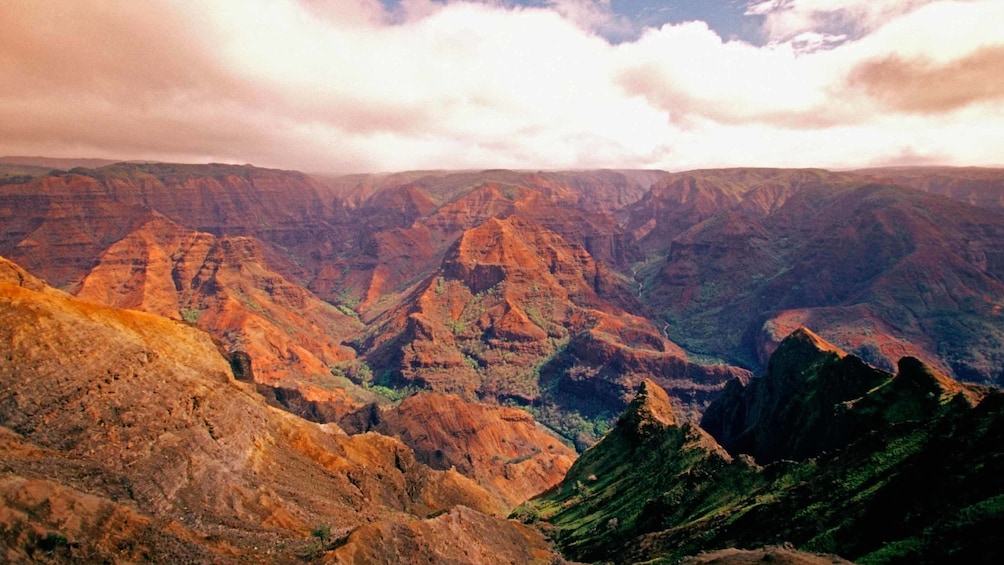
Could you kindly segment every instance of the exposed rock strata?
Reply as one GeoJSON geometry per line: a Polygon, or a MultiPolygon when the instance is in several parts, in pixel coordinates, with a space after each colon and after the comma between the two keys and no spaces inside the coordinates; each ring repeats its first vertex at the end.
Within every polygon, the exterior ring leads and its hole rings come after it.
{"type": "Polygon", "coordinates": [[[397,407],[380,409],[374,408],[355,424],[357,430],[373,430],[399,439],[415,451],[417,459],[435,469],[451,469],[471,478],[513,507],[560,482],[576,457],[576,453],[551,433],[544,431],[529,414],[521,410],[466,402],[457,396],[428,393],[420,393],[405,400],[397,407]]]}
{"type": "MultiPolygon", "coordinates": [[[[229,366],[208,335],[183,323],[144,313],[96,306],[47,289],[29,290],[39,283],[5,261],[0,266],[0,313],[4,320],[0,332],[0,434],[6,448],[0,451],[0,514],[9,536],[8,557],[18,561],[39,552],[92,559],[237,562],[272,554],[276,560],[320,554],[310,533],[320,525],[340,537],[373,520],[391,520],[403,524],[462,505],[471,508],[454,515],[454,521],[487,519],[502,540],[527,535],[524,529],[479,516],[501,512],[505,505],[456,471],[435,471],[417,461],[412,450],[397,440],[374,433],[347,436],[332,424],[320,426],[268,407],[250,386],[233,380],[229,366]]],[[[531,538],[526,550],[548,553],[540,538],[531,538]]],[[[418,528],[415,539],[436,533],[418,528]]]]}

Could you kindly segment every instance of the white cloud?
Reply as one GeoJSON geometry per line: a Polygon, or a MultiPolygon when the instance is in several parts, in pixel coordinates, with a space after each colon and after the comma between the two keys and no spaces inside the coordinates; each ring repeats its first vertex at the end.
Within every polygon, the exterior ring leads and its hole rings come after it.
{"type": "Polygon", "coordinates": [[[620,46],[616,78],[627,92],[644,97],[652,104],[668,112],[675,122],[685,124],[696,117],[722,123],[739,123],[751,121],[814,128],[847,119],[837,104],[821,115],[818,108],[832,102],[828,89],[833,79],[830,66],[819,60],[827,57],[803,57],[789,44],[758,47],[739,41],[724,42],[702,22],[693,22],[650,31],[637,42],[620,46]]]}
{"type": "Polygon", "coordinates": [[[608,37],[626,38],[635,32],[634,26],[630,20],[613,12],[611,5],[611,0],[545,0],[544,5],[554,10],[570,21],[584,29],[593,31],[608,37]]]}
{"type": "Polygon", "coordinates": [[[791,41],[807,33],[830,38],[860,36],[876,29],[896,18],[937,0],[843,0],[836,2],[829,0],[755,0],[747,4],[746,15],[764,16],[764,30],[768,39],[774,42],[786,42],[791,41]]]}
{"type": "Polygon", "coordinates": [[[774,41],[765,46],[723,40],[701,22],[651,28],[637,40],[612,45],[596,31],[617,21],[606,0],[552,0],[549,8],[518,8],[503,2],[405,0],[390,14],[375,0],[209,0],[198,3],[143,4],[123,0],[53,3],[13,0],[0,6],[0,153],[189,160],[214,159],[322,171],[492,167],[659,167],[671,169],[725,165],[853,166],[912,157],[954,164],[1004,163],[996,141],[1004,127],[1004,90],[989,86],[1004,54],[996,23],[1004,20],[1004,2],[847,2],[835,21],[823,2],[788,0],[752,4],[749,11],[764,15],[774,41]]]}

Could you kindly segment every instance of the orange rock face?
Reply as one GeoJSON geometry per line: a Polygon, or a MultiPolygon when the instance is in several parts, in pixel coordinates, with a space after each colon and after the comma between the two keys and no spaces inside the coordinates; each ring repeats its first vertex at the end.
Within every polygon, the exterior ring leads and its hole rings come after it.
{"type": "Polygon", "coordinates": [[[995,171],[935,170],[929,183],[917,171],[838,173],[816,170],[741,169],[679,173],[617,171],[526,173],[509,171],[417,172],[318,180],[299,173],[243,167],[121,164],[0,185],[0,250],[25,263],[31,271],[88,300],[192,320],[233,351],[249,355],[254,376],[283,405],[316,420],[338,418],[375,399],[358,385],[414,386],[491,402],[510,401],[607,420],[624,407],[637,383],[652,377],[693,416],[737,369],[689,362],[682,348],[756,369],[776,340],[762,331],[766,322],[780,328],[806,323],[851,351],[887,369],[898,355],[911,354],[952,373],[993,381],[1001,350],[994,345],[1000,315],[999,212],[966,208],[913,191],[864,186],[874,179],[910,184],[972,202],[993,200],[995,171]],[[978,349],[970,336],[991,335],[978,349]]]}
{"type": "Polygon", "coordinates": [[[140,310],[188,322],[207,331],[220,340],[227,352],[242,352],[250,357],[255,382],[268,387],[282,386],[293,391],[311,388],[310,396],[338,414],[358,408],[367,397],[341,389],[323,394],[319,386],[330,380],[330,366],[355,358],[355,353],[340,342],[361,328],[359,321],[318,298],[301,286],[292,283],[269,267],[282,259],[268,260],[267,245],[251,237],[215,237],[209,234],[188,230],[157,214],[152,216],[102,253],[76,293],[79,298],[105,305],[140,310]]]}
{"type": "Polygon", "coordinates": [[[546,549],[548,545],[539,531],[521,524],[483,515],[462,507],[456,507],[448,513],[420,521],[387,520],[363,527],[351,534],[344,545],[324,556],[324,563],[461,563],[475,565],[506,565],[514,563],[547,565],[555,562],[556,556],[546,549]]]}
{"type": "Polygon", "coordinates": [[[474,480],[513,507],[560,482],[577,455],[552,433],[544,431],[528,413],[518,409],[470,403],[454,395],[421,393],[404,400],[400,405],[370,414],[362,426],[399,439],[415,451],[417,459],[435,469],[452,469],[474,480]]]}
{"type": "Polygon", "coordinates": [[[410,384],[474,398],[531,402],[540,397],[539,368],[561,354],[571,337],[592,328],[631,348],[637,343],[681,359],[683,354],[645,320],[627,315],[644,311],[626,280],[607,264],[624,266],[639,255],[614,215],[640,196],[662,173],[520,173],[501,171],[349,177],[324,183],[298,173],[238,166],[120,165],[41,177],[25,184],[2,186],[0,252],[11,252],[32,269],[88,301],[141,310],[191,322],[215,335],[229,352],[247,354],[254,379],[282,404],[317,420],[338,417],[374,399],[363,390],[330,374],[346,367],[361,375],[356,350],[383,384],[410,384]]]}
{"type": "MultiPolygon", "coordinates": [[[[417,461],[412,450],[397,440],[374,433],[347,436],[332,423],[322,427],[266,406],[257,392],[230,377],[230,367],[208,335],[180,322],[140,312],[97,306],[46,288],[12,264],[0,260],[0,348],[0,467],[0,517],[15,543],[10,550],[14,559],[47,550],[98,559],[127,560],[140,555],[163,561],[194,560],[241,561],[271,551],[280,560],[311,549],[310,531],[320,523],[341,536],[367,522],[386,518],[406,522],[464,504],[476,523],[482,513],[499,514],[506,504],[455,471],[436,471],[417,461]],[[51,509],[39,514],[38,503],[51,509]]],[[[504,521],[498,522],[499,540],[525,535],[521,530],[509,532],[504,521]]]]}
{"type": "Polygon", "coordinates": [[[583,248],[532,221],[515,215],[504,219],[492,218],[464,233],[445,255],[439,270],[419,287],[400,308],[391,311],[363,349],[372,365],[398,364],[401,381],[470,399],[509,400],[526,405],[558,405],[593,418],[612,407],[625,408],[639,381],[653,377],[691,408],[707,401],[730,377],[745,376],[741,370],[699,366],[689,362],[683,349],[668,340],[645,318],[630,314],[615,304],[625,285],[583,248]]]}

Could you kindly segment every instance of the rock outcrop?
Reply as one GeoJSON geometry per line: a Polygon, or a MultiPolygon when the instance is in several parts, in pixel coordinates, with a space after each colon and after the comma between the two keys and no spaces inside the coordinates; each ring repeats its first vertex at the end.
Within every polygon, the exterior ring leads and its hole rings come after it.
{"type": "Polygon", "coordinates": [[[77,297],[104,305],[140,310],[192,323],[219,338],[228,351],[242,351],[251,358],[258,382],[269,384],[292,377],[313,377],[327,375],[331,365],[354,358],[354,352],[339,342],[361,329],[359,321],[320,300],[309,291],[289,281],[269,267],[282,260],[269,260],[266,245],[250,237],[218,237],[185,229],[165,218],[155,215],[106,250],[82,282],[77,297]]]}
{"type": "Polygon", "coordinates": [[[848,442],[846,424],[842,420],[843,412],[838,409],[842,404],[859,398],[890,379],[890,374],[877,370],[823,340],[808,329],[800,328],[786,338],[771,357],[767,372],[762,378],[754,379],[746,386],[735,380],[707,409],[700,424],[732,453],[746,453],[762,464],[784,459],[805,459],[848,442]]]}
{"type": "Polygon", "coordinates": [[[360,528],[352,533],[344,544],[325,556],[324,563],[451,563],[477,565],[510,565],[514,563],[532,565],[549,565],[563,562],[547,549],[547,543],[541,533],[534,528],[489,516],[459,506],[446,513],[422,521],[393,519],[381,521],[360,528]]]}
{"type": "MultiPolygon", "coordinates": [[[[624,311],[608,299],[604,289],[623,288],[624,284],[584,249],[532,221],[514,216],[504,219],[490,218],[479,226],[465,231],[444,257],[441,268],[396,309],[392,310],[362,345],[366,361],[375,366],[398,365],[401,382],[466,397],[557,407],[557,413],[543,421],[562,428],[563,413],[574,412],[604,422],[629,403],[635,385],[649,377],[672,389],[679,403],[695,413],[730,378],[747,374],[734,367],[707,367],[690,362],[682,349],[664,338],[646,318],[624,311]]],[[[584,446],[596,437],[562,429],[584,446]]]]}
{"type": "MultiPolygon", "coordinates": [[[[712,497],[715,503],[724,505],[742,496],[734,485],[704,484],[704,480],[725,470],[746,483],[756,470],[743,460],[735,461],[706,433],[697,426],[680,418],[671,406],[668,395],[652,381],[645,381],[639,387],[638,394],[610,432],[580,456],[559,486],[526,503],[512,514],[527,523],[540,523],[568,557],[575,560],[627,563],[646,560],[645,556],[624,551],[634,537],[651,530],[653,521],[687,516],[688,509],[698,504],[710,505],[703,497],[712,497]]],[[[683,546],[679,555],[686,555],[696,546],[683,546]]]]}
{"type": "Polygon", "coordinates": [[[455,395],[420,393],[406,399],[399,405],[382,409],[373,408],[353,425],[345,424],[347,431],[375,431],[399,439],[414,450],[418,460],[435,469],[452,469],[472,479],[513,507],[560,482],[576,457],[575,451],[563,444],[554,434],[543,430],[527,412],[518,409],[467,402],[455,395]]]}

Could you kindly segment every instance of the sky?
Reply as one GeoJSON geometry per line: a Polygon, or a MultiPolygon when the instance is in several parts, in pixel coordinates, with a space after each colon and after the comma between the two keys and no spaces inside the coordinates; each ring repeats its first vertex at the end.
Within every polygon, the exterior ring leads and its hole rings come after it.
{"type": "Polygon", "coordinates": [[[530,169],[655,168],[673,171],[708,167],[757,166],[846,168],[905,165],[1004,166],[1004,0],[972,0],[189,0],[137,2],[133,0],[3,0],[0,4],[0,155],[239,163],[326,173],[380,172],[413,169],[530,169]]]}

